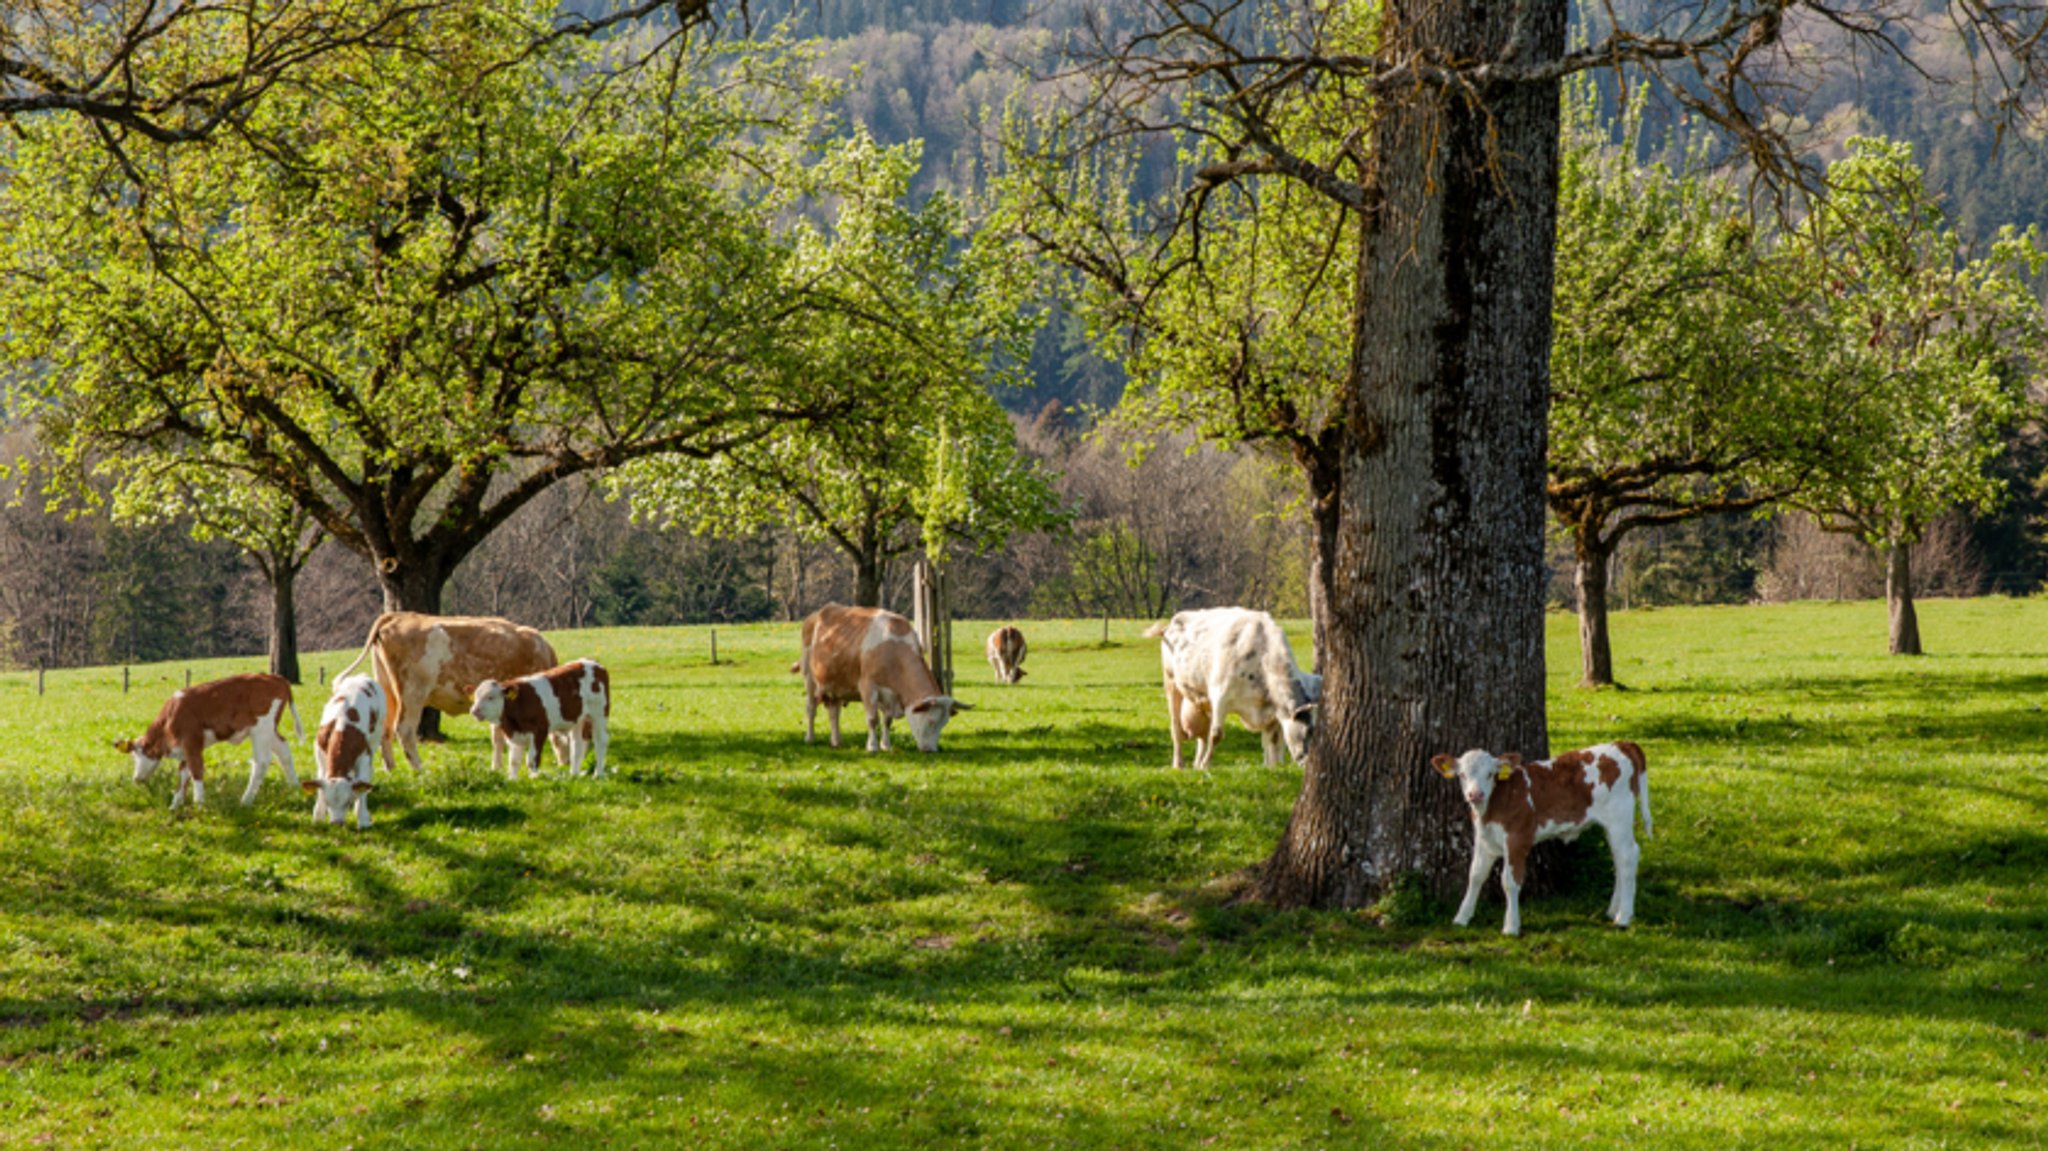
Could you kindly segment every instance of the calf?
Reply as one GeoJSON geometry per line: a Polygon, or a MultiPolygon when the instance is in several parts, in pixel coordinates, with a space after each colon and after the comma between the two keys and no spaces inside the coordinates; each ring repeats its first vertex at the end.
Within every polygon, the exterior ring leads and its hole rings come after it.
{"type": "MultiPolygon", "coordinates": [[[[471,686],[491,677],[500,680],[543,672],[557,664],[556,653],[544,637],[534,629],[493,617],[442,617],[410,612],[386,612],[373,623],[361,654],[340,673],[345,676],[369,658],[372,672],[386,692],[390,707],[389,727],[415,770],[421,769],[417,732],[426,707],[452,714],[470,705],[471,686]]],[[[497,768],[506,750],[499,733],[493,729],[493,766],[497,768]]],[[[391,738],[382,743],[386,770],[395,769],[391,738]]],[[[558,761],[566,754],[566,742],[553,740],[558,761]]]]}
{"type": "Polygon", "coordinates": [[[1573,840],[1591,824],[1600,824],[1608,839],[1617,875],[1607,913],[1619,927],[1631,923],[1640,851],[1634,833],[1635,810],[1639,804],[1645,839],[1652,835],[1645,757],[1639,745],[1618,740],[1526,765],[1515,753],[1497,758],[1478,749],[1457,757],[1438,755],[1430,762],[1444,777],[1459,782],[1473,818],[1475,838],[1467,891],[1453,923],[1463,927],[1471,921],[1482,886],[1497,860],[1507,858],[1500,880],[1507,902],[1504,934],[1520,934],[1519,891],[1525,878],[1528,852],[1535,843],[1555,838],[1573,840]]]}
{"type": "Polygon", "coordinates": [[[374,742],[382,740],[389,761],[388,699],[382,687],[369,675],[355,675],[337,679],[322,714],[314,742],[318,779],[302,782],[302,790],[315,796],[313,818],[341,824],[351,803],[355,806],[359,830],[371,826],[368,804],[369,792],[373,790],[374,742]]]}
{"type": "Polygon", "coordinates": [[[1015,685],[1027,674],[1020,666],[1026,652],[1026,642],[1021,630],[1013,626],[1005,625],[992,632],[986,641],[986,656],[994,669],[998,682],[1015,685]]]}
{"type": "Polygon", "coordinates": [[[1183,767],[1182,741],[1191,737],[1196,743],[1195,768],[1207,770],[1223,733],[1224,718],[1235,713],[1248,729],[1260,732],[1267,766],[1278,766],[1283,748],[1300,764],[1305,758],[1314,723],[1314,707],[1320,696],[1321,678],[1298,668],[1284,633],[1267,613],[1231,607],[1177,613],[1169,622],[1152,626],[1144,634],[1161,639],[1161,659],[1175,769],[1183,767]]]}
{"type": "Polygon", "coordinates": [[[833,748],[840,746],[839,713],[845,702],[861,701],[868,716],[868,751],[891,750],[889,725],[893,719],[906,717],[919,750],[937,752],[941,732],[952,714],[971,709],[944,692],[927,666],[912,626],[905,617],[875,608],[852,608],[830,603],[805,619],[802,628],[802,656],[790,670],[803,673],[806,690],[806,743],[815,741],[815,715],[820,702],[827,707],[833,748]]]}
{"type": "Polygon", "coordinates": [[[251,741],[252,771],[241,803],[253,804],[271,760],[278,760],[291,784],[297,786],[290,745],[277,727],[282,714],[289,709],[298,738],[303,738],[289,683],[276,675],[255,673],[232,676],[175,691],[140,738],[115,741],[115,748],[132,756],[136,783],[148,780],[165,758],[180,762],[180,772],[171,802],[173,810],[183,804],[189,787],[192,803],[203,803],[204,750],[215,744],[251,741]]]}
{"type": "Polygon", "coordinates": [[[472,689],[471,717],[492,726],[512,748],[507,761],[508,776],[517,780],[522,753],[529,777],[538,776],[538,748],[559,733],[568,732],[569,752],[566,766],[572,774],[580,774],[586,752],[595,749],[594,777],[604,777],[608,744],[609,672],[594,660],[583,659],[505,683],[492,679],[481,682],[472,689]]]}

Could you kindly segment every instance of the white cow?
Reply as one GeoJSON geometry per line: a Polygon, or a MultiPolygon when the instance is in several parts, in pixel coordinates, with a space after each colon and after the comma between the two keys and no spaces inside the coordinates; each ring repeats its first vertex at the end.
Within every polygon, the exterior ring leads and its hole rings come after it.
{"type": "Polygon", "coordinates": [[[1210,766],[1227,715],[1235,714],[1250,729],[1261,733],[1266,765],[1279,765],[1282,745],[1298,764],[1305,760],[1321,686],[1320,677],[1299,669],[1284,633],[1267,613],[1232,607],[1178,613],[1170,621],[1148,628],[1146,635],[1159,638],[1175,770],[1183,766],[1181,743],[1185,737],[1196,740],[1195,767],[1205,770],[1210,766]]]}

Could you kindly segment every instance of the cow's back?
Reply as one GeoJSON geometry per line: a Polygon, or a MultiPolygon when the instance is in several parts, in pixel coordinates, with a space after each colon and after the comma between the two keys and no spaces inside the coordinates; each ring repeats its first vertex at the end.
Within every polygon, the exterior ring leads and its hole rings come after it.
{"type": "Polygon", "coordinates": [[[834,603],[819,608],[804,620],[802,628],[802,664],[806,679],[820,700],[837,703],[859,700],[862,665],[862,649],[880,609],[848,607],[834,603]]]}

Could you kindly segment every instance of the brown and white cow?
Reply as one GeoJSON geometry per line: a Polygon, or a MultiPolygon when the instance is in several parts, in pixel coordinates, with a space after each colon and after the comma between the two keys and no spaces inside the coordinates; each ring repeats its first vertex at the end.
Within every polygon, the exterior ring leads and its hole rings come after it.
{"type": "Polygon", "coordinates": [[[473,688],[471,716],[494,727],[494,743],[501,739],[512,745],[508,766],[509,777],[517,780],[522,753],[529,777],[538,776],[537,748],[556,734],[566,732],[569,741],[568,766],[572,774],[579,773],[586,752],[595,749],[594,777],[605,776],[609,713],[609,676],[607,670],[592,659],[583,659],[508,682],[488,679],[473,688]]]}
{"type": "Polygon", "coordinates": [[[204,803],[204,750],[217,743],[251,742],[252,768],[249,783],[240,801],[245,805],[254,803],[271,760],[278,760],[292,786],[298,786],[290,745],[277,726],[283,713],[290,710],[298,737],[303,738],[289,682],[273,674],[253,673],[227,677],[174,691],[140,738],[115,741],[115,748],[132,756],[135,783],[146,782],[166,758],[179,762],[180,768],[170,807],[181,807],[189,788],[193,804],[204,803]]]}
{"type": "MultiPolygon", "coordinates": [[[[370,630],[363,653],[340,674],[346,675],[370,656],[376,679],[388,695],[391,728],[414,770],[421,768],[417,734],[423,711],[429,706],[451,714],[469,709],[471,686],[487,679],[507,680],[548,670],[558,663],[555,651],[539,631],[500,618],[436,616],[410,612],[390,612],[380,615],[370,630]]],[[[493,767],[503,766],[505,749],[501,734],[493,730],[493,767]]],[[[383,742],[386,769],[395,769],[390,738],[383,742]]],[[[566,744],[556,742],[557,758],[566,754],[566,744]]]]}
{"type": "Polygon", "coordinates": [[[1471,921],[1481,889],[1496,860],[1507,859],[1500,879],[1507,903],[1504,934],[1520,935],[1519,892],[1525,878],[1527,856],[1533,844],[1558,837],[1570,841],[1593,824],[1600,824],[1609,840],[1617,882],[1607,913],[1619,927],[1631,923],[1640,851],[1634,833],[1635,812],[1639,804],[1646,839],[1652,834],[1645,755],[1635,742],[1617,741],[1527,764],[1515,753],[1497,757],[1477,749],[1458,757],[1438,755],[1430,762],[1446,778],[1459,782],[1473,818],[1475,841],[1467,891],[1453,923],[1463,927],[1471,921]]]}
{"type": "Polygon", "coordinates": [[[314,821],[325,819],[337,825],[343,822],[349,806],[355,805],[359,830],[371,826],[368,804],[369,793],[373,790],[374,744],[382,740],[389,760],[388,702],[383,689],[371,676],[353,675],[336,679],[315,734],[314,744],[318,779],[302,782],[302,790],[315,796],[314,821]]]}
{"type": "Polygon", "coordinates": [[[832,747],[840,746],[840,709],[846,702],[860,701],[867,712],[868,751],[891,750],[889,724],[895,718],[906,717],[919,750],[937,752],[942,729],[953,714],[971,709],[945,693],[924,661],[922,648],[908,619],[880,609],[828,604],[805,619],[802,626],[802,657],[790,670],[803,672],[806,691],[806,743],[815,741],[815,716],[820,702],[827,707],[832,747]]]}
{"type": "Polygon", "coordinates": [[[986,642],[986,657],[994,669],[998,682],[1015,685],[1027,674],[1020,665],[1026,653],[1026,644],[1023,632],[1014,626],[1005,625],[992,632],[986,642]]]}

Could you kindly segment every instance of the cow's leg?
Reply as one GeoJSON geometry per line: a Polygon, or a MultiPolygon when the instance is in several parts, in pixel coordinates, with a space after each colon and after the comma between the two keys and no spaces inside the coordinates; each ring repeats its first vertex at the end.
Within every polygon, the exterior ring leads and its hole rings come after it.
{"type": "Polygon", "coordinates": [[[509,763],[509,741],[501,725],[493,724],[489,728],[492,747],[492,771],[510,770],[516,779],[517,764],[509,763]]]}
{"type": "Polygon", "coordinates": [[[835,749],[841,747],[841,736],[840,723],[843,704],[836,702],[826,703],[830,732],[830,746],[835,749]]]}
{"type": "MultiPolygon", "coordinates": [[[[815,692],[806,691],[806,728],[805,741],[806,745],[815,743],[815,721],[819,703],[815,692]]],[[[837,707],[830,709],[834,728],[833,746],[837,746],[836,722],[837,718],[837,707]]]]}
{"type": "Polygon", "coordinates": [[[422,717],[423,706],[409,699],[405,706],[397,728],[398,738],[412,769],[417,772],[423,770],[419,751],[418,732],[422,717]]]}
{"type": "Polygon", "coordinates": [[[1466,892],[1453,921],[1454,925],[1462,927],[1469,924],[1474,914],[1484,883],[1498,858],[1491,846],[1482,840],[1476,840],[1470,866],[1466,892]]]}
{"type": "Polygon", "coordinates": [[[1169,716],[1169,728],[1172,750],[1172,759],[1171,766],[1173,770],[1180,770],[1184,767],[1182,747],[1183,733],[1181,718],[1181,697],[1177,689],[1170,682],[1165,690],[1169,716]]]}
{"type": "Polygon", "coordinates": [[[272,757],[273,732],[266,729],[267,725],[260,721],[250,735],[252,765],[248,785],[240,800],[243,806],[253,805],[260,792],[260,788],[272,757]]]}
{"type": "Polygon", "coordinates": [[[171,810],[175,810],[182,806],[187,800],[187,793],[193,782],[189,771],[180,763],[170,805],[171,810]]]}
{"type": "Polygon", "coordinates": [[[1280,728],[1277,719],[1274,724],[1261,730],[1262,746],[1265,766],[1270,768],[1281,766],[1280,754],[1282,747],[1280,728]]]}
{"type": "Polygon", "coordinates": [[[606,759],[609,739],[608,718],[594,715],[591,720],[591,743],[594,760],[593,778],[601,778],[607,775],[607,763],[606,759]]]}
{"type": "Polygon", "coordinates": [[[868,735],[866,750],[870,752],[887,749],[886,726],[881,709],[872,695],[864,695],[862,700],[867,725],[868,735]]]}
{"type": "Polygon", "coordinates": [[[280,708],[279,716],[271,722],[274,739],[273,747],[276,757],[286,776],[288,787],[295,792],[299,789],[299,780],[296,774],[291,742],[283,736],[281,726],[284,710],[280,708]]]}
{"type": "Polygon", "coordinates": [[[1519,852],[1514,844],[1510,844],[1507,854],[1506,865],[1501,868],[1501,883],[1506,903],[1506,910],[1502,934],[1519,937],[1522,928],[1519,910],[1519,894],[1522,876],[1525,872],[1528,844],[1521,845],[1519,852]]]}
{"type": "Polygon", "coordinates": [[[315,793],[316,800],[312,815],[313,821],[317,824],[328,816],[328,808],[326,788],[323,786],[316,788],[315,793]]]}
{"type": "Polygon", "coordinates": [[[1197,769],[1208,770],[1223,732],[1224,723],[1227,716],[1221,705],[1222,701],[1218,694],[1212,692],[1209,701],[1209,722],[1206,743],[1198,749],[1197,769]]]}
{"type": "Polygon", "coordinates": [[[581,775],[585,756],[589,749],[583,733],[583,724],[579,722],[572,729],[568,736],[570,752],[569,756],[568,771],[569,775],[581,775]]]}
{"type": "Polygon", "coordinates": [[[372,822],[369,811],[369,798],[371,793],[367,790],[355,792],[355,803],[357,815],[357,825],[359,830],[366,830],[371,826],[372,822]]]}
{"type": "Polygon", "coordinates": [[[572,775],[581,769],[581,761],[573,756],[576,745],[574,739],[566,733],[551,732],[548,739],[558,766],[567,768],[572,775]]]}
{"type": "Polygon", "coordinates": [[[1617,926],[1628,926],[1632,920],[1640,849],[1632,832],[1633,810],[1625,810],[1623,816],[1630,824],[1609,825],[1607,829],[1609,843],[1615,866],[1616,877],[1614,893],[1610,903],[1609,914],[1617,926]]]}
{"type": "Polygon", "coordinates": [[[539,768],[539,754],[542,748],[550,742],[544,735],[530,733],[522,736],[527,779],[538,779],[541,775],[539,768]]]}

